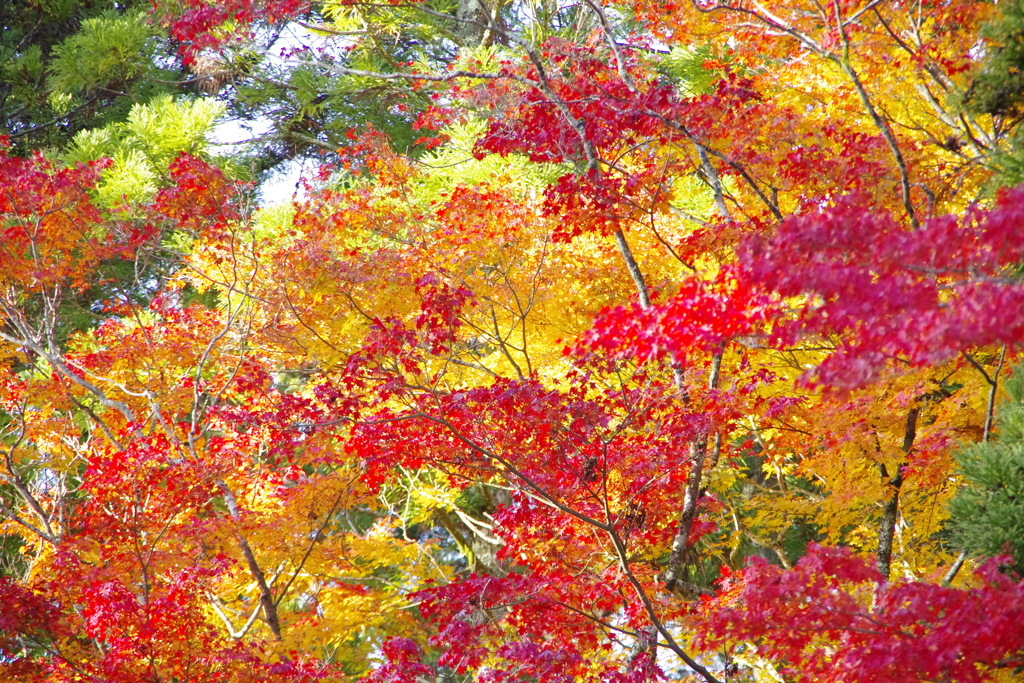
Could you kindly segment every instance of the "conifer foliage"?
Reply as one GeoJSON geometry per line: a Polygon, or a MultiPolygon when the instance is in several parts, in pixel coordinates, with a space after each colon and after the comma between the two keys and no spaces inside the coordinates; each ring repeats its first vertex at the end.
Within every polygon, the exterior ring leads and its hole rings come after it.
{"type": "Polygon", "coordinates": [[[965,482],[951,504],[953,528],[959,532],[963,546],[975,553],[990,557],[1007,554],[1012,557],[1015,569],[1019,574],[1024,567],[1024,442],[1024,370],[1019,365],[1005,381],[1006,400],[998,407],[994,438],[965,448],[957,457],[965,482]]]}

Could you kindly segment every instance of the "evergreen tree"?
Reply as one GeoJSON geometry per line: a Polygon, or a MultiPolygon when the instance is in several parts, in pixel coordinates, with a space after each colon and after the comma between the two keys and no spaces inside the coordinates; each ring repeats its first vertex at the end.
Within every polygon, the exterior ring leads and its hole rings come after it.
{"type": "Polygon", "coordinates": [[[1007,398],[998,411],[996,418],[997,431],[995,439],[973,445],[962,450],[957,458],[965,481],[951,505],[952,523],[962,547],[973,554],[992,556],[1008,552],[1012,555],[1017,573],[1024,574],[1024,365],[1019,365],[1005,383],[1007,398]]]}
{"type": "Polygon", "coordinates": [[[155,97],[181,91],[187,85],[173,50],[159,27],[149,20],[149,1],[113,2],[109,0],[53,0],[45,2],[0,2],[0,135],[10,136],[16,154],[24,155],[33,149],[61,149],[80,131],[124,120],[133,106],[151,101],[155,97]]]}
{"type": "Polygon", "coordinates": [[[1024,181],[1024,137],[1018,124],[1024,117],[1024,0],[1006,0],[998,4],[999,10],[997,16],[987,24],[982,34],[986,40],[986,53],[964,96],[965,109],[970,114],[990,114],[994,121],[990,163],[996,172],[995,183],[1001,186],[1017,185],[1024,181]]]}

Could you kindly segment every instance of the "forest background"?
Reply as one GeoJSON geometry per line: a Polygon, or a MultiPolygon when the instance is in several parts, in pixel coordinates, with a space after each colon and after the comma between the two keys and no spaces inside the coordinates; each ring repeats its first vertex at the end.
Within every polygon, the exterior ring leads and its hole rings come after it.
{"type": "Polygon", "coordinates": [[[616,5],[595,0],[324,0],[26,1],[0,4],[0,455],[0,675],[5,681],[127,683],[370,681],[1020,681],[1024,663],[1024,371],[1017,365],[1024,332],[1024,132],[1024,2],[945,0],[644,0],[616,5]],[[311,169],[290,201],[261,200],[261,184],[298,160],[311,169]],[[251,137],[219,145],[225,121],[251,137]]]}

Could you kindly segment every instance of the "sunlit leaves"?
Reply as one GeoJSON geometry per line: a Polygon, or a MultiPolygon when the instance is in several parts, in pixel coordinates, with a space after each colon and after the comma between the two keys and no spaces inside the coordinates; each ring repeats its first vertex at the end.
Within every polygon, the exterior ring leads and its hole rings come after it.
{"type": "Polygon", "coordinates": [[[802,681],[841,681],[855,675],[858,681],[933,680],[945,677],[960,681],[986,681],[985,667],[1020,666],[1023,643],[1017,626],[1024,604],[1020,594],[1024,584],[999,572],[996,560],[979,569],[977,588],[959,590],[924,582],[900,582],[886,585],[872,565],[843,550],[814,547],[788,572],[761,562],[725,579],[722,595],[704,605],[710,617],[705,641],[716,644],[751,641],[759,654],[781,662],[781,672],[802,681]]]}
{"type": "MultiPolygon", "coordinates": [[[[254,219],[242,189],[211,163],[185,153],[170,160],[163,188],[114,215],[93,205],[98,168],[61,169],[42,159],[2,158],[4,337],[2,530],[25,540],[22,582],[0,584],[20,612],[2,623],[31,644],[29,674],[39,681],[84,671],[104,680],[280,680],[473,676],[485,681],[637,681],[692,674],[710,682],[773,670],[796,680],[980,679],[1020,663],[1020,585],[991,566],[958,577],[943,529],[956,485],[954,444],[989,436],[991,405],[1021,339],[1022,191],[1009,190],[989,205],[972,204],[1002,125],[953,110],[986,9],[979,3],[924,3],[917,15],[898,3],[796,3],[778,6],[639,3],[634,14],[597,4],[498,12],[489,49],[465,50],[455,66],[494,69],[461,81],[442,69],[423,125],[449,124],[452,138],[418,163],[373,126],[350,131],[334,165],[324,164],[289,208],[254,219]],[[95,320],[70,330],[57,300],[78,295],[95,320]],[[141,264],[129,288],[110,273],[114,261],[141,264]],[[729,47],[729,55],[687,47],[710,36],[729,47]],[[541,10],[565,25],[539,26],[541,10]]],[[[308,10],[288,2],[187,3],[166,18],[190,59],[308,10]]],[[[128,122],[140,131],[168,134],[151,106],[128,122]]],[[[308,97],[318,81],[300,68],[291,82],[308,97]]],[[[404,75],[410,99],[427,92],[412,70],[404,75]]],[[[305,103],[305,114],[322,114],[329,105],[305,103]]],[[[360,32],[382,23],[337,24],[360,32]]]]}
{"type": "Polygon", "coordinates": [[[752,240],[741,258],[748,277],[785,297],[806,296],[798,318],[775,328],[780,343],[792,343],[807,333],[842,335],[839,347],[815,372],[816,381],[834,388],[861,386],[875,379],[890,359],[897,358],[917,366],[945,361],[964,350],[999,343],[1014,344],[1024,332],[1017,314],[1024,302],[1024,288],[1006,270],[1024,256],[1024,244],[1020,240],[1021,190],[1005,191],[990,212],[974,210],[962,219],[951,216],[937,217],[915,232],[904,229],[890,216],[867,210],[863,198],[848,196],[831,207],[785,221],[769,240],[752,240]]]}

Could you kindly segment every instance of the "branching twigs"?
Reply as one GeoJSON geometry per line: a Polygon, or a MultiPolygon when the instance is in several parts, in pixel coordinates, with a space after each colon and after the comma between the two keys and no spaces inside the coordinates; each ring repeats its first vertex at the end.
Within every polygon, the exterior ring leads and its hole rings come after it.
{"type": "MultiPolygon", "coordinates": [[[[897,167],[903,206],[913,227],[920,227],[911,199],[911,185],[907,164],[889,122],[879,114],[867,90],[850,61],[849,55],[851,46],[846,28],[854,19],[849,16],[844,22],[838,2],[833,0],[836,28],[843,45],[843,54],[839,55],[825,49],[819,43],[790,25],[780,17],[774,15],[759,3],[755,2],[747,6],[740,4],[701,6],[697,0],[691,0],[692,7],[701,12],[724,11],[745,14],[776,34],[790,37],[811,52],[838,65],[851,81],[870,119],[886,141],[897,167]]],[[[872,2],[853,16],[858,18],[866,10],[874,8],[877,3],[872,2]]]]}
{"type": "MultiPolygon", "coordinates": [[[[254,262],[252,270],[245,282],[238,304],[233,307],[229,296],[226,303],[227,313],[222,327],[207,343],[197,363],[193,378],[193,405],[190,418],[190,426],[188,436],[189,449],[195,458],[195,439],[200,432],[199,425],[205,409],[216,403],[230,385],[240,366],[244,355],[243,351],[239,350],[239,361],[217,394],[217,399],[209,401],[209,405],[204,405],[202,375],[215,349],[231,331],[237,319],[250,300],[249,293],[257,275],[258,269],[254,262]]],[[[236,250],[236,239],[231,236],[232,290],[244,279],[239,276],[238,267],[239,254],[236,250]]]]}
{"type": "MultiPolygon", "coordinates": [[[[747,184],[753,191],[777,221],[783,221],[783,216],[776,200],[767,196],[761,187],[750,174],[747,168],[738,162],[722,153],[711,148],[702,146],[705,149],[711,154],[718,158],[735,171],[747,184]]],[[[695,145],[699,143],[694,141],[695,145]]]]}
{"type": "Polygon", "coordinates": [[[64,377],[77,384],[95,396],[98,401],[105,406],[116,410],[122,414],[128,422],[134,422],[134,415],[126,403],[109,398],[101,389],[70,369],[62,358],[31,339],[15,337],[0,331],[0,339],[4,340],[29,349],[45,359],[56,370],[64,377]]]}
{"type": "Polygon", "coordinates": [[[38,527],[27,520],[2,502],[0,502],[0,514],[29,530],[41,538],[52,544],[56,544],[58,540],[55,536],[45,530],[38,527]]]}
{"type": "Polygon", "coordinates": [[[497,318],[494,306],[492,305],[490,311],[494,337],[502,353],[510,363],[516,372],[520,380],[526,379],[521,368],[508,350],[511,345],[508,342],[514,330],[509,330],[508,334],[503,337],[497,318]]]}
{"type": "MultiPolygon", "coordinates": [[[[579,137],[586,161],[588,170],[600,172],[600,159],[597,152],[587,134],[585,123],[573,114],[566,101],[554,92],[547,77],[542,61],[534,49],[527,47],[528,55],[538,73],[539,87],[560,112],[566,121],[579,137]]],[[[620,226],[615,232],[616,243],[629,273],[635,284],[641,306],[647,308],[652,305],[646,281],[620,226]]]]}
{"type": "Polygon", "coordinates": [[[842,26],[845,27],[852,24],[869,11],[878,14],[878,6],[885,2],[887,0],[870,0],[872,1],[846,18],[842,20],[842,26]]]}
{"type": "Polygon", "coordinates": [[[636,88],[625,61],[621,48],[615,39],[610,22],[599,0],[583,0],[597,17],[602,27],[602,31],[605,37],[610,49],[614,55],[617,71],[621,80],[631,92],[636,92],[636,88]]]}
{"type": "MultiPolygon", "coordinates": [[[[707,453],[707,435],[697,439],[691,444],[692,460],[677,534],[674,540],[666,576],[666,586],[671,592],[678,579],[691,528],[695,518],[704,464],[707,453]]],[[[543,69],[543,65],[534,51],[530,50],[530,58],[538,72],[542,90],[554,103],[568,123],[579,134],[587,162],[588,169],[600,170],[599,158],[586,133],[585,123],[573,115],[567,104],[551,88],[543,69]]],[[[652,305],[645,279],[634,257],[623,232],[620,227],[615,233],[616,242],[636,287],[641,306],[647,308],[652,305]]],[[[698,149],[715,193],[716,206],[724,216],[730,215],[723,199],[721,182],[709,161],[704,147],[698,144],[698,149]]],[[[713,356],[709,385],[712,389],[717,387],[721,365],[722,355],[721,350],[713,356]]],[[[681,367],[673,362],[673,370],[676,384],[681,396],[686,397],[681,367]]],[[[692,666],[699,666],[685,659],[685,652],[679,655],[692,666]]],[[[655,625],[668,637],[664,627],[655,625]]],[[[623,561],[627,560],[623,548],[623,561]]]]}
{"type": "Polygon", "coordinates": [[[276,608],[284,598],[301,572],[312,553],[315,546],[320,540],[323,533],[331,521],[333,516],[340,506],[344,497],[354,482],[355,476],[342,487],[324,515],[323,520],[312,533],[310,541],[302,557],[295,567],[294,571],[289,579],[273,601],[276,608]]]}
{"type": "Polygon", "coordinates": [[[609,525],[564,504],[528,475],[505,458],[463,434],[456,426],[443,416],[435,416],[419,411],[416,416],[435,423],[444,427],[457,439],[473,450],[487,458],[499,464],[514,477],[525,484],[527,493],[532,493],[534,498],[544,504],[568,515],[584,523],[602,530],[608,531],[609,525]]]}
{"type": "Polygon", "coordinates": [[[631,569],[625,544],[612,524],[607,532],[620,563],[621,569],[640,600],[653,626],[666,642],[665,646],[675,654],[708,683],[719,683],[718,679],[703,666],[694,660],[678,643],[665,626],[642,584],[631,569]]]}
{"type": "MultiPolygon", "coordinates": [[[[692,459],[679,523],[666,574],[666,587],[671,591],[678,580],[690,532],[695,519],[707,450],[707,434],[692,441],[691,447],[692,459]]],[[[538,74],[539,87],[579,136],[589,171],[600,171],[600,157],[587,135],[585,123],[574,115],[567,104],[551,87],[540,59],[534,50],[528,48],[528,54],[538,74]]],[[[629,571],[627,554],[609,518],[610,532],[617,549],[621,546],[620,558],[646,607],[654,625],[670,643],[670,648],[708,680],[714,680],[709,673],[690,658],[678,646],[672,647],[674,642],[659,620],[641,586],[629,571]]],[[[641,306],[648,309],[651,304],[648,286],[623,232],[620,227],[615,233],[616,243],[636,288],[641,306]]],[[[700,143],[679,123],[674,128],[681,131],[697,148],[704,171],[713,190],[717,209],[725,217],[729,216],[719,176],[709,160],[706,147],[700,143]]],[[[741,166],[739,171],[778,219],[783,218],[777,207],[766,197],[741,166]]],[[[717,388],[723,352],[719,351],[713,357],[709,383],[711,389],[717,388]]],[[[675,381],[681,396],[687,398],[682,370],[677,363],[672,363],[675,381]]],[[[610,29],[600,7],[587,0],[589,6],[599,14],[606,32],[610,29]]],[[[623,80],[631,90],[635,88],[626,73],[623,80]]],[[[615,51],[621,71],[625,70],[620,53],[615,51]]],[[[608,34],[608,39],[614,43],[614,37],[608,34]]],[[[658,117],[666,123],[670,123],[663,117],[658,117]]]]}
{"type": "Polygon", "coordinates": [[[0,481],[4,482],[13,487],[32,511],[42,528],[38,527],[21,517],[16,511],[9,508],[0,500],[0,512],[9,518],[33,532],[41,538],[53,544],[58,542],[60,534],[54,531],[51,522],[51,515],[46,513],[40,502],[32,493],[26,484],[22,475],[17,469],[15,462],[15,453],[27,436],[27,427],[22,413],[19,433],[13,444],[4,450],[4,458],[7,475],[0,475],[0,481]]]}
{"type": "Polygon", "coordinates": [[[729,212],[724,202],[724,190],[720,182],[716,183],[719,175],[707,159],[708,155],[716,157],[736,172],[755,194],[777,221],[781,221],[783,216],[777,202],[767,196],[764,191],[745,166],[721,152],[712,148],[702,141],[681,122],[670,119],[662,113],[648,109],[643,109],[643,114],[659,121],[674,131],[680,134],[697,149],[701,162],[700,169],[707,177],[707,181],[715,194],[716,207],[723,216],[728,217],[729,212]]]}
{"type": "Polygon", "coordinates": [[[262,601],[257,603],[242,627],[236,630],[233,625],[229,617],[222,608],[220,601],[217,597],[211,594],[209,596],[209,603],[224,625],[230,637],[235,639],[239,639],[243,637],[248,633],[258,616],[262,608],[262,601]]]}
{"type": "Polygon", "coordinates": [[[1004,364],[1007,347],[1004,345],[1001,350],[998,363],[992,375],[988,374],[981,364],[976,361],[971,354],[964,353],[964,358],[976,369],[980,372],[990,387],[988,396],[982,442],[988,442],[991,432],[994,417],[996,396],[998,388],[998,379],[1004,364]]]}
{"type": "Polygon", "coordinates": [[[331,65],[330,70],[337,74],[372,78],[384,80],[396,80],[442,82],[447,82],[460,79],[469,79],[492,80],[509,78],[532,85],[536,84],[524,77],[502,72],[480,72],[465,70],[454,70],[439,74],[420,72],[380,72],[349,68],[336,65],[331,65]]]}
{"type": "MultiPolygon", "coordinates": [[[[986,443],[990,440],[995,410],[995,406],[999,376],[1004,365],[1007,348],[1004,344],[1000,352],[999,359],[994,372],[990,375],[978,361],[971,354],[963,353],[964,358],[982,375],[989,387],[985,420],[983,431],[982,442],[986,443]]],[[[958,556],[942,580],[942,585],[947,586],[951,584],[966,561],[968,551],[964,550],[958,556]]]]}
{"type": "MultiPolygon", "coordinates": [[[[888,144],[899,173],[900,192],[903,198],[903,206],[911,225],[915,228],[921,227],[921,223],[914,212],[913,205],[910,199],[910,175],[892,128],[886,120],[878,113],[856,71],[850,64],[849,58],[840,58],[835,55],[829,55],[837,61],[852,83],[857,92],[872,123],[879,129],[888,144]]],[[[843,32],[844,41],[847,35],[843,32]]]]}

